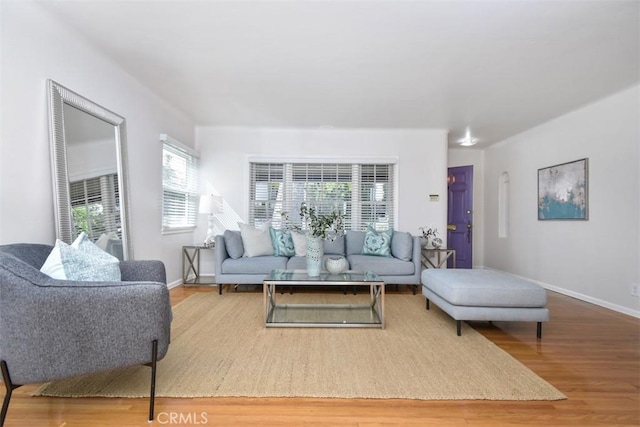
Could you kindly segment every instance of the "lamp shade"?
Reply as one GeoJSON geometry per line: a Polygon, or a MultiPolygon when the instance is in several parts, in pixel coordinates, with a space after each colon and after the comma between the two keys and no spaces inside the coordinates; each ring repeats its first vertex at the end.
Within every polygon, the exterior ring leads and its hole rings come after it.
{"type": "Polygon", "coordinates": [[[208,214],[223,213],[223,200],[222,196],[210,194],[206,195],[202,195],[200,198],[199,213],[208,214]]]}

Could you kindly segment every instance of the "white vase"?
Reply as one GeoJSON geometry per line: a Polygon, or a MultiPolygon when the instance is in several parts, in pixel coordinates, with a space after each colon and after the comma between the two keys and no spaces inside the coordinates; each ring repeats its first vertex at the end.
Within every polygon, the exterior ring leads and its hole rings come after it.
{"type": "Polygon", "coordinates": [[[343,272],[347,269],[347,260],[343,257],[328,257],[325,261],[325,267],[327,271],[331,274],[339,274],[343,272]]]}
{"type": "Polygon", "coordinates": [[[307,252],[306,256],[307,270],[307,274],[312,277],[316,277],[319,276],[322,268],[322,261],[324,253],[324,241],[321,237],[307,236],[307,252]]]}

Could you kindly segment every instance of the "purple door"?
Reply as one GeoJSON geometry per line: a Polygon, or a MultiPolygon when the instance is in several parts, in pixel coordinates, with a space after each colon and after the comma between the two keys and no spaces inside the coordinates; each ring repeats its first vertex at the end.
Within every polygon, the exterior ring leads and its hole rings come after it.
{"type": "MultiPolygon", "coordinates": [[[[456,268],[472,268],[473,214],[473,166],[462,166],[448,168],[448,208],[447,247],[456,250],[456,268]]],[[[447,268],[452,268],[453,264],[451,259],[448,259],[447,268]]]]}

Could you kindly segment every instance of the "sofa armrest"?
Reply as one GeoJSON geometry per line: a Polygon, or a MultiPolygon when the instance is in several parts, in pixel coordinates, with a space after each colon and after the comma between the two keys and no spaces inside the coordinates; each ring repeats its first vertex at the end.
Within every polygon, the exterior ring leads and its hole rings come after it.
{"type": "Polygon", "coordinates": [[[218,275],[222,273],[222,264],[229,256],[226,247],[225,240],[223,235],[215,235],[215,273],[218,278],[218,275]]]}

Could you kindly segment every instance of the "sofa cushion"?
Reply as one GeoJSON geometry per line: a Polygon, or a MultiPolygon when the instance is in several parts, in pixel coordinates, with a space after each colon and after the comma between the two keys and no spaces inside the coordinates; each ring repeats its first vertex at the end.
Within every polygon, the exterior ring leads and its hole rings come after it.
{"type": "Polygon", "coordinates": [[[366,255],[348,255],[347,259],[350,265],[350,269],[356,271],[371,271],[381,276],[412,275],[415,273],[415,263],[408,261],[404,261],[391,257],[385,257],[366,255]]]}
{"type": "Polygon", "coordinates": [[[223,234],[226,251],[231,258],[236,259],[242,257],[244,253],[244,248],[240,231],[234,230],[226,230],[223,234]]]}
{"type": "Polygon", "coordinates": [[[545,289],[534,283],[518,277],[495,271],[482,269],[427,269],[422,272],[421,277],[423,285],[442,298],[453,305],[470,306],[501,307],[542,307],[546,306],[547,297],[545,289]]]}
{"type": "Polygon", "coordinates": [[[362,255],[373,255],[378,256],[391,257],[391,242],[393,233],[392,229],[380,231],[375,230],[370,224],[367,228],[365,235],[364,244],[362,250],[362,255]]]}
{"type": "MultiPolygon", "coordinates": [[[[306,257],[304,256],[302,257],[296,256],[290,258],[287,263],[286,269],[291,270],[306,270],[307,266],[306,261],[306,257]]],[[[323,257],[322,266],[322,270],[326,270],[325,265],[326,259],[331,257],[335,258],[335,255],[326,255],[326,253],[323,257]]]]}
{"type": "Polygon", "coordinates": [[[361,254],[364,245],[365,231],[349,230],[346,233],[346,255],[361,254]]]}
{"type": "Polygon", "coordinates": [[[406,261],[411,261],[412,257],[413,247],[413,238],[411,234],[407,232],[402,232],[394,231],[391,242],[391,252],[392,256],[401,260],[406,261]]]}
{"type": "Polygon", "coordinates": [[[255,257],[244,257],[236,259],[227,258],[222,264],[222,273],[227,274],[268,274],[274,269],[285,269],[288,261],[288,257],[264,256],[257,256],[255,257]]]}
{"type": "Polygon", "coordinates": [[[271,238],[269,231],[272,223],[268,222],[257,227],[254,227],[243,223],[239,223],[240,231],[244,248],[244,256],[249,257],[274,255],[274,251],[271,238]]]}
{"type": "Polygon", "coordinates": [[[307,238],[305,234],[294,231],[292,231],[291,234],[294,246],[295,256],[299,256],[306,257],[307,238]]]}
{"type": "Polygon", "coordinates": [[[270,233],[275,256],[294,256],[295,254],[294,244],[290,230],[277,230],[271,227],[270,229],[270,233]]]}
{"type": "Polygon", "coordinates": [[[53,249],[40,270],[54,279],[62,280],[83,281],[97,281],[118,282],[122,279],[119,264],[119,260],[101,249],[88,239],[88,237],[83,231],[71,245],[61,241],[57,240],[53,249]]]}
{"type": "Polygon", "coordinates": [[[333,239],[325,239],[324,244],[324,254],[331,255],[340,255],[345,256],[345,240],[344,235],[339,235],[333,239]]]}

